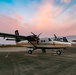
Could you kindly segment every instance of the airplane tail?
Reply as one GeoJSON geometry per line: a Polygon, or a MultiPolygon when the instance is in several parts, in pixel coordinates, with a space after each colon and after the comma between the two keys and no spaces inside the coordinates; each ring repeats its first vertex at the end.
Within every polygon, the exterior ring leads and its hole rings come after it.
{"type": "Polygon", "coordinates": [[[17,29],[15,32],[15,35],[19,36],[19,33],[17,29]]]}
{"type": "Polygon", "coordinates": [[[19,37],[18,38],[19,34],[18,30],[15,31],[16,38],[15,39],[16,43],[21,41],[19,37]]]}

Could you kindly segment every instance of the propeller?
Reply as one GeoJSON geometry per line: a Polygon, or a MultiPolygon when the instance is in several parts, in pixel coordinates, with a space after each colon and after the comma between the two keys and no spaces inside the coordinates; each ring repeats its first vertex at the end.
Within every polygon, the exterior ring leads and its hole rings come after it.
{"type": "Polygon", "coordinates": [[[39,37],[42,33],[41,33],[37,36],[39,37]]]}
{"type": "Polygon", "coordinates": [[[37,35],[32,32],[31,33],[36,37],[34,38],[39,38],[39,36],[43,33],[41,33],[38,35],[37,35]]]}
{"type": "Polygon", "coordinates": [[[56,42],[57,41],[62,41],[60,40],[64,38],[62,38],[58,37],[54,34],[56,42]]]}
{"type": "Polygon", "coordinates": [[[54,33],[55,38],[57,38],[57,37],[54,33]]]}
{"type": "Polygon", "coordinates": [[[31,32],[34,36],[34,37],[37,42],[38,45],[39,40],[39,36],[43,33],[38,34],[40,35],[33,34],[35,33],[31,32]]]}
{"type": "Polygon", "coordinates": [[[32,32],[31,32],[34,36],[34,37],[36,41],[39,37],[32,32]]]}
{"type": "Polygon", "coordinates": [[[55,40],[57,41],[59,39],[54,33],[55,40]]]}
{"type": "Polygon", "coordinates": [[[31,33],[36,36],[32,31],[31,33]]]}

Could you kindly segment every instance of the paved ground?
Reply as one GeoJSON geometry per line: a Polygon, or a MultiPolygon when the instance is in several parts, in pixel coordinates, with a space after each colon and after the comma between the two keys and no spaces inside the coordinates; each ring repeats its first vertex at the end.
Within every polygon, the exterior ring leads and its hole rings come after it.
{"type": "Polygon", "coordinates": [[[51,53],[51,51],[47,51],[47,53],[41,53],[41,51],[36,51],[32,54],[31,55],[27,53],[27,50],[23,47],[18,47],[20,48],[16,47],[9,47],[5,48],[0,48],[0,51],[2,51],[7,50],[5,51],[12,50],[10,51],[17,50],[25,50],[25,53],[24,51],[20,52],[22,51],[18,52],[10,52],[12,53],[6,52],[0,52],[0,71],[0,75],[76,75],[76,49],[69,49],[65,51],[62,51],[62,55],[59,56],[52,51],[51,53]]]}

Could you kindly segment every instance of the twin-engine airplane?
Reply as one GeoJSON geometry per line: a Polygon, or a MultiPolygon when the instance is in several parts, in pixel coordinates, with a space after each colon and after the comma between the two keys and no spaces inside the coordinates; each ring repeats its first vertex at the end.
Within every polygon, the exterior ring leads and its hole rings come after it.
{"type": "Polygon", "coordinates": [[[27,40],[28,42],[25,43],[25,46],[28,48],[32,48],[32,50],[29,50],[28,53],[31,54],[32,54],[33,51],[37,49],[41,49],[44,54],[46,51],[46,49],[55,49],[57,54],[60,55],[61,53],[61,51],[57,49],[66,49],[66,48],[71,46],[71,42],[70,44],[67,39],[65,38],[67,37],[59,38],[54,34],[55,38],[51,39],[53,38],[40,38],[38,37],[42,34],[40,33],[39,35],[35,35],[35,34],[31,32],[32,34],[33,35],[25,36],[19,35],[18,29],[17,31],[16,29],[15,34],[1,33],[0,32],[0,37],[2,37],[7,40],[14,41],[17,43],[21,41],[27,40]]]}

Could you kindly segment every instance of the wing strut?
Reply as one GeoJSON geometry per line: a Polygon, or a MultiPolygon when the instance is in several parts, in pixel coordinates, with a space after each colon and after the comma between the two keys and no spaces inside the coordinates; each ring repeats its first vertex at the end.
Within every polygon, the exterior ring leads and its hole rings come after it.
{"type": "Polygon", "coordinates": [[[37,46],[30,41],[29,42],[35,47],[33,48],[37,48],[37,46]]]}

